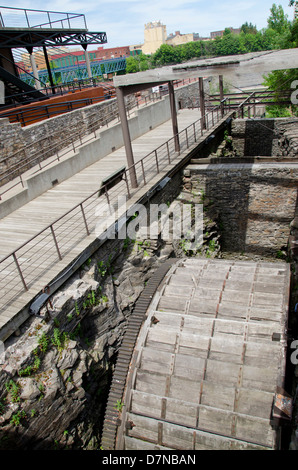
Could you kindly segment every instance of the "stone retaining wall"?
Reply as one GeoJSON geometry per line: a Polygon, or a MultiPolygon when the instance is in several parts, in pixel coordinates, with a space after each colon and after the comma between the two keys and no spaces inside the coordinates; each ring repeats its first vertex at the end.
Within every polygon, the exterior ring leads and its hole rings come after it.
{"type": "Polygon", "coordinates": [[[192,192],[203,192],[207,198],[213,201],[220,214],[220,218],[222,230],[222,245],[224,250],[228,251],[275,255],[286,247],[290,233],[290,224],[294,217],[297,206],[298,164],[232,164],[188,165],[192,192]]]}
{"type": "Polygon", "coordinates": [[[298,119],[280,118],[276,119],[237,119],[232,121],[232,128],[233,146],[239,157],[248,156],[289,156],[297,159],[298,135],[298,119]]]}
{"type": "MultiPolygon", "coordinates": [[[[86,135],[99,128],[117,117],[118,109],[117,99],[114,98],[109,100],[72,111],[28,126],[22,127],[20,123],[10,123],[8,118],[0,118],[0,173],[20,163],[25,164],[21,171],[23,172],[33,166],[30,163],[26,164],[26,160],[35,155],[42,161],[52,155],[56,152],[70,145],[69,139],[73,136],[75,141],[79,132],[82,135],[86,135]]],[[[187,107],[189,102],[189,98],[193,99],[199,96],[198,85],[198,81],[193,83],[183,86],[175,90],[177,109],[187,107]]],[[[127,104],[131,107],[135,104],[135,99],[134,95],[129,95],[126,99],[127,104]]],[[[0,181],[1,185],[10,179],[0,181]]]]}
{"type": "MultiPolygon", "coordinates": [[[[71,144],[70,140],[73,136],[74,141],[78,139],[78,134],[86,135],[115,118],[118,108],[116,99],[112,99],[101,103],[92,105],[55,117],[22,128],[20,123],[10,123],[7,118],[0,119],[0,173],[21,163],[23,164],[33,156],[38,157],[42,161],[71,144]]],[[[32,163],[28,163],[23,167],[21,173],[32,167],[32,163]]],[[[7,181],[0,181],[3,184],[7,181]]]]}

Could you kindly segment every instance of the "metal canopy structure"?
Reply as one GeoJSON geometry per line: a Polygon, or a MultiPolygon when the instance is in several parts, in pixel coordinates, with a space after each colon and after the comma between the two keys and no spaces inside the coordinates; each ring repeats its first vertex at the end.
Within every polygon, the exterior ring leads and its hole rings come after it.
{"type": "MultiPolygon", "coordinates": [[[[293,49],[264,51],[233,56],[226,56],[192,61],[177,65],[171,66],[167,66],[137,73],[114,77],[113,81],[116,88],[116,92],[121,120],[124,143],[127,157],[128,166],[132,167],[134,163],[128,124],[124,104],[124,97],[130,94],[163,84],[168,82],[174,136],[178,135],[177,118],[173,87],[173,81],[188,78],[199,78],[200,86],[200,106],[203,120],[204,118],[204,100],[203,77],[218,76],[221,99],[223,99],[223,76],[227,77],[244,76],[253,72],[265,73],[276,70],[291,69],[298,68],[298,47],[293,49]]],[[[136,179],[133,173],[130,176],[134,186],[136,183],[136,179]]],[[[179,149],[179,142],[176,142],[177,149],[179,149]]]]}
{"type": "Polygon", "coordinates": [[[96,44],[102,44],[107,43],[107,36],[105,32],[89,32],[82,30],[73,30],[33,29],[21,30],[17,28],[1,29],[0,27],[0,38],[1,48],[28,48],[47,46],[47,47],[64,46],[70,46],[96,44]]]}
{"type": "Polygon", "coordinates": [[[0,40],[1,48],[28,48],[48,46],[60,46],[75,45],[102,44],[107,42],[107,37],[105,32],[88,32],[86,21],[84,14],[37,10],[5,7],[0,6],[0,40]]]}
{"type": "MultiPolygon", "coordinates": [[[[85,15],[76,13],[71,13],[4,7],[0,6],[0,49],[2,57],[1,65],[4,69],[17,76],[16,68],[14,64],[12,49],[25,48],[30,55],[30,59],[34,77],[36,81],[36,87],[40,89],[40,83],[38,79],[38,74],[33,53],[33,49],[38,47],[43,49],[48,75],[53,94],[55,89],[47,51],[47,47],[51,47],[74,46],[81,45],[85,53],[86,62],[89,78],[91,78],[91,70],[89,57],[86,51],[89,44],[103,44],[107,43],[107,36],[105,32],[89,32],[86,23],[85,15]]],[[[7,89],[11,89],[11,84],[9,80],[5,84],[7,89]]]]}

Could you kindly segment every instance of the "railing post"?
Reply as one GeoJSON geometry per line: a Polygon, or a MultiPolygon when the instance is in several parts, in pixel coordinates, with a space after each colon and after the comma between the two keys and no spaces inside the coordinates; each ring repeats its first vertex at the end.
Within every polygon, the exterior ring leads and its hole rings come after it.
{"type": "Polygon", "coordinates": [[[15,253],[13,253],[13,257],[18,270],[20,276],[25,289],[26,290],[28,291],[28,287],[27,286],[24,278],[19,264],[15,253]]]}
{"type": "Polygon", "coordinates": [[[169,149],[169,143],[167,140],[166,144],[167,148],[167,152],[169,164],[171,164],[170,154],[169,149]]]}
{"type": "Polygon", "coordinates": [[[128,198],[132,197],[130,195],[129,185],[127,175],[127,170],[125,170],[124,175],[126,176],[124,176],[126,184],[128,196],[128,198]]]}
{"type": "Polygon", "coordinates": [[[159,173],[159,169],[158,160],[157,152],[155,149],[154,153],[155,151],[155,156],[157,169],[157,173],[159,173]]]}
{"type": "Polygon", "coordinates": [[[205,114],[205,100],[204,91],[203,78],[201,77],[199,77],[199,84],[200,102],[200,107],[202,122],[201,120],[202,126],[205,130],[206,129],[205,114]]]}
{"type": "Polygon", "coordinates": [[[87,221],[85,215],[83,207],[83,206],[82,202],[80,205],[83,218],[86,229],[87,234],[89,237],[90,233],[88,227],[87,221]]]}
{"type": "Polygon", "coordinates": [[[106,184],[104,188],[105,190],[105,195],[107,199],[109,207],[110,205],[110,201],[108,193],[107,187],[106,184]]]}
{"type": "Polygon", "coordinates": [[[197,142],[195,128],[195,123],[193,123],[194,138],[194,142],[197,142]]]}
{"type": "Polygon", "coordinates": [[[221,111],[221,116],[224,117],[224,109],[223,105],[224,95],[223,78],[223,77],[221,74],[219,77],[219,83],[220,99],[221,105],[220,103],[221,111]]]}
{"type": "Polygon", "coordinates": [[[188,138],[187,127],[185,130],[186,137],[187,149],[189,148],[188,138]]]}
{"type": "Polygon", "coordinates": [[[54,231],[52,224],[50,227],[51,229],[52,234],[56,248],[58,255],[59,259],[62,260],[62,258],[59,248],[56,237],[54,231]]]}
{"type": "Polygon", "coordinates": [[[142,158],[141,163],[142,171],[144,183],[144,185],[146,185],[146,181],[144,167],[143,159],[142,158]]]}
{"type": "Polygon", "coordinates": [[[30,24],[28,18],[27,11],[28,10],[24,9],[26,19],[28,27],[30,28],[30,24]]]}

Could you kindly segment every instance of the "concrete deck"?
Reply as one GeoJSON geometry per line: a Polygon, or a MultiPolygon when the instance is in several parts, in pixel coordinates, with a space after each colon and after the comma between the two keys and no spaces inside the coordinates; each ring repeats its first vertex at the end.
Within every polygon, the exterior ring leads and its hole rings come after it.
{"type": "Polygon", "coordinates": [[[274,449],[279,447],[279,429],[272,424],[272,409],[277,387],[282,387],[285,370],[286,327],[289,297],[290,269],[286,263],[247,262],[223,260],[189,259],[178,261],[169,271],[153,298],[137,340],[126,383],[126,392],[123,398],[124,406],[117,438],[116,449],[135,450],[274,449]]]}

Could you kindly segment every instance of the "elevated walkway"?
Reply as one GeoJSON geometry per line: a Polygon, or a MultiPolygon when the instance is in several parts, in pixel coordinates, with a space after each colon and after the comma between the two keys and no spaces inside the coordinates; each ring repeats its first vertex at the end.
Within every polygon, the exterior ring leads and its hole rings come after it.
{"type": "MultiPolygon", "coordinates": [[[[55,289],[65,281],[65,272],[70,273],[86,261],[103,242],[99,237],[101,224],[105,223],[106,214],[98,214],[99,202],[107,202],[105,195],[98,199],[98,193],[102,180],[126,164],[126,150],[122,147],[79,172],[74,176],[59,184],[2,219],[0,223],[0,282],[2,295],[0,315],[0,340],[6,340],[30,315],[30,306],[37,295],[41,294],[45,287],[56,281],[55,289]]],[[[127,180],[117,184],[113,190],[109,192],[109,203],[117,202],[119,196],[127,196],[127,204],[125,211],[136,203],[182,162],[186,161],[190,152],[206,139],[211,133],[229,117],[229,113],[223,118],[214,116],[213,125],[205,132],[196,124],[200,117],[198,110],[181,110],[178,114],[179,129],[190,129],[181,132],[180,139],[181,151],[175,153],[173,139],[168,140],[172,134],[172,122],[168,121],[133,141],[133,147],[139,182],[139,186],[136,190],[128,187],[127,180]]],[[[118,216],[124,215],[119,212],[118,216]]]]}
{"type": "MultiPolygon", "coordinates": [[[[31,101],[33,97],[42,98],[47,97],[42,93],[37,91],[18,77],[17,67],[13,60],[12,49],[22,48],[26,48],[31,56],[32,75],[28,76],[38,80],[38,71],[34,62],[33,49],[41,46],[43,49],[48,76],[52,90],[55,94],[55,87],[46,48],[50,46],[60,46],[80,45],[86,50],[88,44],[102,44],[107,43],[107,37],[105,32],[89,32],[87,28],[85,17],[83,14],[26,9],[6,7],[0,6],[0,77],[4,80],[6,91],[6,104],[23,101],[31,101]],[[25,96],[19,93],[26,92],[25,96]],[[15,80],[11,75],[16,75],[15,80]]],[[[22,68],[22,75],[26,71],[22,68]]]]}
{"type": "Polygon", "coordinates": [[[139,299],[130,319],[117,360],[107,405],[102,440],[103,450],[209,450],[246,449],[261,450],[278,449],[280,445],[281,408],[278,404],[278,394],[283,392],[286,361],[286,340],[290,277],[290,266],[283,262],[272,263],[201,259],[174,260],[157,272],[139,299]]]}

